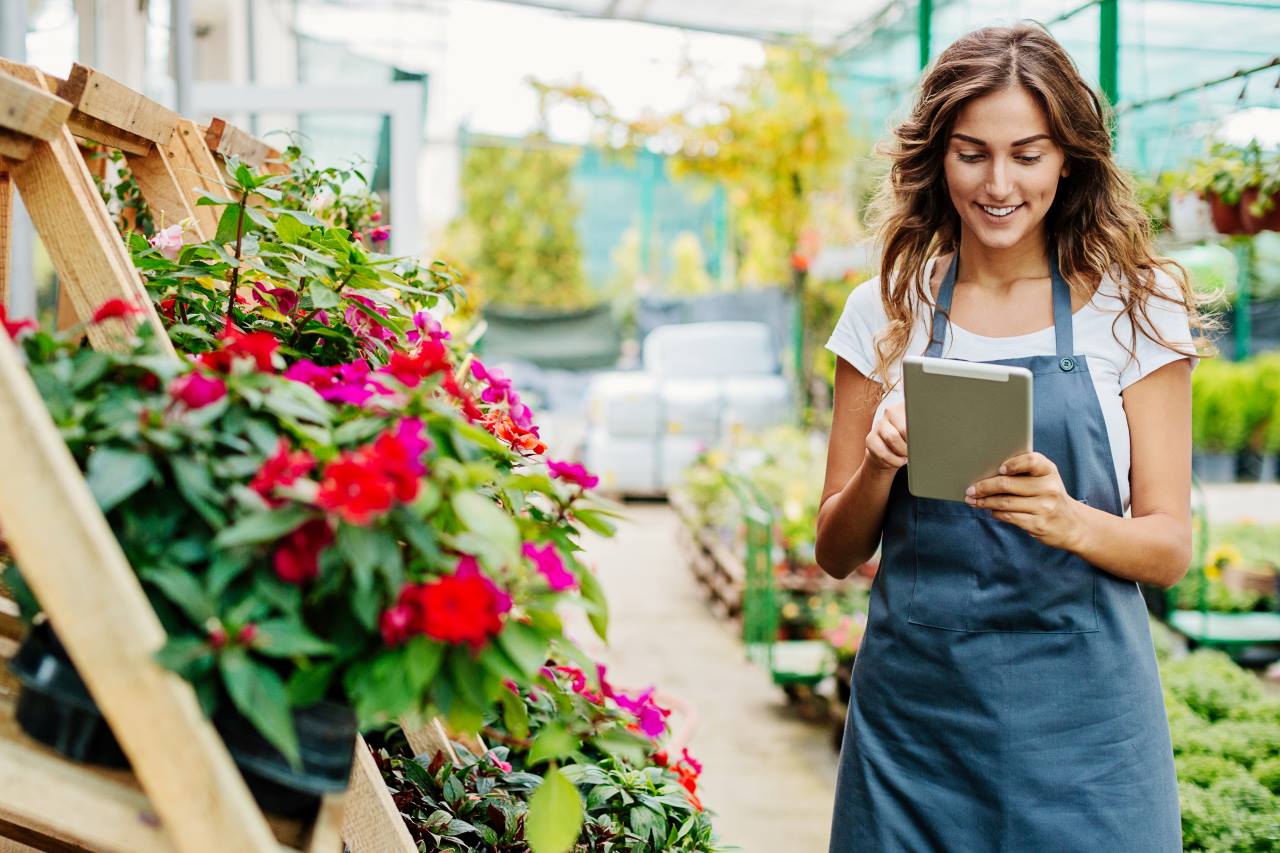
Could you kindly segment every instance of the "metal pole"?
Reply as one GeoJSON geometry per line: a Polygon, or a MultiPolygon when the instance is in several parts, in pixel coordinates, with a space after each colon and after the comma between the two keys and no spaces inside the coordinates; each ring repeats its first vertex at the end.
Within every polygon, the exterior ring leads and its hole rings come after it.
{"type": "Polygon", "coordinates": [[[194,32],[190,9],[190,0],[170,0],[170,47],[175,86],[175,111],[184,116],[191,112],[193,75],[194,45],[194,32]]]}
{"type": "Polygon", "coordinates": [[[931,39],[933,4],[933,0],[919,0],[918,17],[919,59],[919,66],[921,70],[925,69],[929,63],[931,55],[931,39]]]}
{"type": "Polygon", "coordinates": [[[1232,248],[1236,258],[1238,269],[1238,282],[1233,315],[1234,358],[1238,361],[1246,359],[1250,356],[1251,328],[1251,281],[1253,254],[1253,239],[1248,237],[1232,238],[1232,248]]]}
{"type": "Polygon", "coordinates": [[[1099,27],[1099,82],[1103,93],[1113,108],[1119,101],[1119,31],[1118,0],[1101,0],[1099,7],[1100,20],[1099,27]]]}
{"type": "MultiPolygon", "coordinates": [[[[37,299],[33,266],[34,228],[19,195],[15,193],[13,197],[13,211],[8,246],[0,246],[0,251],[8,251],[10,257],[8,308],[11,316],[18,318],[35,318],[37,311],[37,299]]],[[[26,60],[27,2],[2,2],[0,6],[0,55],[22,63],[26,60]]]]}

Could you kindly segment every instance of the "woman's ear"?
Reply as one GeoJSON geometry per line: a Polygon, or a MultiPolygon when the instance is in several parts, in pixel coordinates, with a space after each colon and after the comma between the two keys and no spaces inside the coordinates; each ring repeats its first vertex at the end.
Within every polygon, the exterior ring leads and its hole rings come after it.
{"type": "Polygon", "coordinates": [[[1064,160],[1064,164],[1061,173],[1061,177],[1066,178],[1070,173],[1070,160],[1064,160]]]}

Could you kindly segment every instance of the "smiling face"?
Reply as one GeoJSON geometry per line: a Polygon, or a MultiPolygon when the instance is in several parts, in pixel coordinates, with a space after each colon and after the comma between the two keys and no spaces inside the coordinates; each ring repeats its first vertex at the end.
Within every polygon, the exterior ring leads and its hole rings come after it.
{"type": "Polygon", "coordinates": [[[1048,121],[1037,100],[1022,87],[1010,87],[972,99],[960,109],[947,144],[944,171],[950,198],[960,216],[962,236],[975,239],[989,249],[1011,249],[1027,241],[1041,241],[1044,219],[1055,197],[1060,179],[1068,174],[1064,151],[1051,139],[1048,121]]]}

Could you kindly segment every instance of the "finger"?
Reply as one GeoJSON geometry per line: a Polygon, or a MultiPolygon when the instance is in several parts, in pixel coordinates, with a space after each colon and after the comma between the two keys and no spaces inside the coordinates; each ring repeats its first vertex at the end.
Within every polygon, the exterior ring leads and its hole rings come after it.
{"type": "Polygon", "coordinates": [[[869,453],[885,464],[891,464],[898,467],[905,465],[907,461],[905,456],[900,456],[887,447],[877,431],[870,434],[867,441],[867,448],[869,453]]]}
{"type": "Polygon", "coordinates": [[[1042,454],[1034,452],[1015,455],[1001,465],[1001,473],[1008,475],[1021,475],[1046,476],[1055,470],[1054,463],[1042,454]]]}
{"type": "Polygon", "coordinates": [[[966,502],[975,507],[996,511],[1035,514],[1044,513],[1045,507],[1044,501],[1040,496],[1028,497],[1013,495],[1001,494],[978,498],[967,498],[966,502]]]}
{"type": "Polygon", "coordinates": [[[905,457],[908,451],[907,442],[905,438],[897,428],[891,423],[883,423],[881,429],[881,437],[888,448],[898,455],[905,457]]]}
{"type": "Polygon", "coordinates": [[[1016,512],[997,511],[992,513],[992,518],[1001,521],[1011,524],[1029,533],[1033,533],[1038,527],[1037,517],[1031,514],[1016,512]]]}
{"type": "Polygon", "coordinates": [[[905,408],[899,404],[890,407],[886,409],[885,414],[888,420],[904,438],[907,436],[907,426],[905,412],[905,408]]]}
{"type": "Polygon", "coordinates": [[[972,485],[973,497],[985,497],[991,495],[1009,494],[1023,496],[1039,495],[1044,492],[1044,480],[1036,477],[1007,475],[993,477],[978,481],[972,485]]]}

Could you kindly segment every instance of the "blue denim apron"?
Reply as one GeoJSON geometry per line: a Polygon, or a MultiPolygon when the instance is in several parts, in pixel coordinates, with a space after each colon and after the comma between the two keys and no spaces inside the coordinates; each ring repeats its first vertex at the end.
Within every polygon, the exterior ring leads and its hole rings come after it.
{"type": "MultiPolygon", "coordinates": [[[[881,853],[930,851],[1036,853],[1177,853],[1182,850],[1177,784],[1168,727],[1144,603],[1136,584],[1111,575],[1064,550],[1043,545],[1018,527],[992,518],[989,510],[909,494],[905,467],[893,479],[884,525],[881,562],[871,593],[868,628],[856,659],[837,784],[829,853],[881,853]]],[[[1123,513],[1106,426],[1084,356],[1073,353],[1071,293],[1050,251],[1056,355],[1005,359],[989,363],[1029,368],[1033,375],[1034,448],[1056,463],[1069,495],[1114,515],[1123,513]]],[[[940,288],[927,355],[941,357],[956,274],[958,252],[940,288]]]]}

